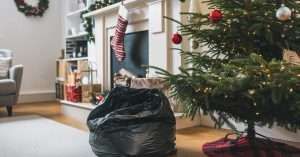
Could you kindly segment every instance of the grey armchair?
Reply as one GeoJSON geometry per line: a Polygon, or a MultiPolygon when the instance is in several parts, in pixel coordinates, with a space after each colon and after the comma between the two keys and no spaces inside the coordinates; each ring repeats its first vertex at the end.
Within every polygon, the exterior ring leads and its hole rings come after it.
{"type": "MultiPolygon", "coordinates": [[[[8,116],[12,116],[13,110],[13,106],[17,104],[22,79],[23,71],[23,66],[21,65],[14,65],[16,66],[11,66],[8,73],[8,78],[2,79],[0,79],[0,106],[6,106],[8,114],[8,116]]],[[[0,48],[0,58],[3,57],[12,57],[13,56],[11,51],[7,50],[1,50],[0,48]]]]}

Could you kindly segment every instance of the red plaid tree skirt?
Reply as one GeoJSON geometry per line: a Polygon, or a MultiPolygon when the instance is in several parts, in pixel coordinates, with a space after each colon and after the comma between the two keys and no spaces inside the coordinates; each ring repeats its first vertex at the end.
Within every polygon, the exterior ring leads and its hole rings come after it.
{"type": "Polygon", "coordinates": [[[257,138],[254,145],[251,145],[247,137],[243,137],[236,140],[225,138],[219,140],[214,142],[208,143],[203,146],[203,152],[209,157],[300,157],[300,149],[284,144],[276,142],[271,141],[266,139],[261,139],[257,138]]]}

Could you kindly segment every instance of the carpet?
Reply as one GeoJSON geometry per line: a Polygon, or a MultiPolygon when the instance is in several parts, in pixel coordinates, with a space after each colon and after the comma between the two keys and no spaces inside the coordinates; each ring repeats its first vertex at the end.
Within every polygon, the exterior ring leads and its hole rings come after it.
{"type": "Polygon", "coordinates": [[[0,119],[0,157],[96,157],[93,153],[90,146],[88,142],[88,133],[59,123],[39,116],[22,116],[20,117],[4,118],[0,119]]]}

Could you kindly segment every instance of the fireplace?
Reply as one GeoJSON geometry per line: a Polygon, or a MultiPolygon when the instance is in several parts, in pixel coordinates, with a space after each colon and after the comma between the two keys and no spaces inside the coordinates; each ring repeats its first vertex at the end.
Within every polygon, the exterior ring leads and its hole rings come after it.
{"type": "Polygon", "coordinates": [[[126,33],[125,40],[125,46],[127,58],[121,63],[117,62],[111,48],[110,42],[115,33],[116,22],[118,17],[118,9],[120,4],[113,5],[109,7],[92,12],[86,15],[88,17],[95,17],[95,46],[94,52],[96,52],[94,56],[90,56],[88,57],[97,64],[99,82],[102,86],[103,90],[108,90],[112,88],[112,81],[114,77],[114,73],[118,72],[122,68],[139,77],[146,77],[146,73],[148,77],[158,77],[154,69],[150,69],[147,74],[145,69],[141,68],[141,65],[149,65],[158,67],[166,70],[171,69],[174,67],[179,67],[180,61],[180,55],[178,55],[178,60],[174,56],[172,52],[169,38],[171,31],[166,28],[169,28],[167,22],[163,18],[166,12],[166,5],[167,1],[163,0],[127,0],[123,3],[129,10],[129,22],[126,33]],[[151,12],[155,12],[157,14],[148,14],[151,12]],[[171,61],[175,58],[176,62],[171,61]]]}
{"type": "MultiPolygon", "coordinates": [[[[116,58],[112,49],[111,50],[111,76],[114,76],[114,74],[119,72],[122,69],[124,69],[137,77],[143,78],[146,77],[146,73],[147,73],[146,69],[141,66],[144,65],[149,65],[149,35],[148,31],[141,31],[139,32],[135,32],[126,34],[125,36],[125,40],[124,45],[125,45],[126,57],[124,61],[123,62],[119,62],[116,58]]],[[[112,84],[113,83],[113,79],[111,79],[112,84]]],[[[109,39],[112,40],[112,37],[109,39]]]]}

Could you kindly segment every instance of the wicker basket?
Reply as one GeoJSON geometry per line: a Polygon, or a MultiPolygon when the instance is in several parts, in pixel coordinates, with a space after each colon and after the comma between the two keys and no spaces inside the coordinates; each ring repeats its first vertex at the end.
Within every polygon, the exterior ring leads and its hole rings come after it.
{"type": "Polygon", "coordinates": [[[92,94],[95,93],[101,93],[101,85],[99,84],[94,84],[92,85],[82,85],[82,102],[85,103],[90,103],[92,98],[92,94]]]}

